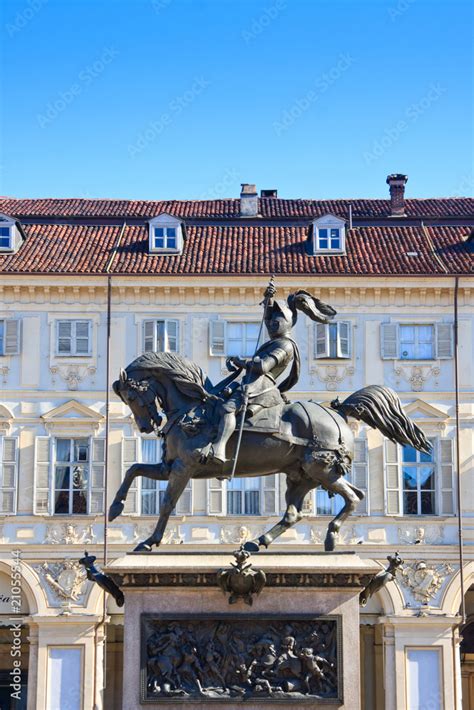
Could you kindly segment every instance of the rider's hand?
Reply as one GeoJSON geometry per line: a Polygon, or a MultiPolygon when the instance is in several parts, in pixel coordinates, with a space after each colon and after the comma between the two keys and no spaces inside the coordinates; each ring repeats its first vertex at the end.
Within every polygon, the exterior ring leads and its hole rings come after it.
{"type": "Polygon", "coordinates": [[[275,295],[277,290],[272,281],[267,287],[265,290],[264,295],[265,298],[271,298],[275,295]]]}
{"type": "Polygon", "coordinates": [[[238,369],[243,369],[245,366],[245,362],[240,359],[239,357],[235,356],[231,356],[226,359],[226,365],[228,370],[236,372],[234,371],[238,369]]]}

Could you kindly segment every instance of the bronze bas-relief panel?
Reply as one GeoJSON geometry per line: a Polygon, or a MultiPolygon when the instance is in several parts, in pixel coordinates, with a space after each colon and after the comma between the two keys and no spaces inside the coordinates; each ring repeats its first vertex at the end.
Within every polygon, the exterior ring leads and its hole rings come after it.
{"type": "Polygon", "coordinates": [[[268,702],[282,701],[338,704],[342,702],[342,657],[341,618],[337,616],[291,615],[284,618],[273,615],[171,615],[143,614],[141,621],[141,703],[151,703],[176,701],[209,702],[241,701],[268,702]]]}

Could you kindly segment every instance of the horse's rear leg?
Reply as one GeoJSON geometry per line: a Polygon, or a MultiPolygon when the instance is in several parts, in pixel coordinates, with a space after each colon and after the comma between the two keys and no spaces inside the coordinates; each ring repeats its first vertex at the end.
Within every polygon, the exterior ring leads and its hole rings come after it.
{"type": "Polygon", "coordinates": [[[329,552],[335,550],[337,536],[342,524],[356,508],[360,500],[365,496],[360,490],[350,484],[341,476],[333,482],[325,482],[324,488],[333,493],[341,495],[345,501],[345,505],[341,510],[329,524],[325,541],[325,551],[329,552]]]}
{"type": "Polygon", "coordinates": [[[288,478],[287,480],[286,503],[287,507],[284,515],[282,519],[268,531],[256,540],[247,541],[244,545],[244,549],[250,552],[257,552],[260,547],[267,547],[278,537],[301,520],[303,516],[302,512],[303,502],[305,497],[310,490],[315,487],[314,482],[304,479],[292,480],[288,478]]]}
{"type": "Polygon", "coordinates": [[[142,476],[147,477],[153,480],[167,480],[169,473],[169,467],[166,463],[152,464],[135,463],[127,471],[121,484],[109,509],[108,519],[110,523],[123,512],[125,501],[130,488],[135,478],[142,476]]]}

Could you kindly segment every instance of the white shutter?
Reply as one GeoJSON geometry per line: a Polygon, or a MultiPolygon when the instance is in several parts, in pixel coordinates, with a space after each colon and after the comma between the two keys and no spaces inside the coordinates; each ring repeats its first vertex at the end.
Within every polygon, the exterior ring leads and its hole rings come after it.
{"type": "Polygon", "coordinates": [[[359,515],[367,515],[369,510],[368,499],[368,447],[366,438],[356,438],[354,441],[354,456],[352,464],[352,471],[350,479],[355,486],[364,492],[365,497],[358,505],[355,512],[359,515]]]}
{"type": "Polygon", "coordinates": [[[192,480],[189,480],[178,501],[175,509],[176,515],[184,515],[192,513],[192,480]]]}
{"type": "Polygon", "coordinates": [[[226,356],[226,335],[227,325],[226,321],[220,320],[211,320],[209,324],[210,330],[210,356],[226,356]]]}
{"type": "Polygon", "coordinates": [[[214,478],[212,479],[208,479],[207,492],[207,515],[223,515],[225,512],[225,490],[224,481],[214,478]]]}
{"type": "Polygon", "coordinates": [[[329,357],[330,353],[329,326],[324,324],[317,323],[315,326],[315,358],[325,358],[329,357]]]}
{"type": "Polygon", "coordinates": [[[453,325],[449,323],[447,324],[438,323],[436,326],[436,357],[439,359],[449,359],[453,357],[454,346],[453,329],[453,325]]]}
{"type": "Polygon", "coordinates": [[[438,475],[438,487],[440,498],[438,509],[441,515],[449,515],[454,513],[454,501],[453,466],[454,461],[453,448],[453,440],[440,437],[437,449],[437,455],[438,463],[437,467],[438,475]]]}
{"type": "Polygon", "coordinates": [[[4,349],[5,351],[4,355],[12,355],[19,354],[20,348],[20,321],[18,320],[8,319],[4,321],[5,323],[5,345],[4,349]]]}
{"type": "Polygon", "coordinates": [[[400,450],[399,446],[395,443],[385,438],[384,445],[384,462],[385,484],[385,511],[386,515],[401,515],[403,510],[402,506],[401,489],[400,450]]]}
{"type": "Polygon", "coordinates": [[[349,358],[351,353],[350,350],[351,322],[342,321],[337,324],[337,357],[342,358],[349,358]]]}
{"type": "MultiPolygon", "coordinates": [[[[127,470],[133,464],[138,462],[138,439],[135,437],[123,437],[121,450],[122,478],[123,479],[127,470]]],[[[136,514],[139,512],[138,503],[138,497],[137,478],[136,478],[129,490],[125,504],[124,511],[125,514],[136,514]]]]}
{"type": "Polygon", "coordinates": [[[16,513],[17,492],[18,470],[18,439],[15,437],[0,437],[0,514],[4,515],[16,513]]]}
{"type": "Polygon", "coordinates": [[[91,321],[74,321],[75,343],[75,354],[80,355],[88,355],[91,351],[90,343],[91,341],[91,321]]]}
{"type": "Polygon", "coordinates": [[[39,515],[47,515],[51,514],[51,494],[50,496],[52,477],[52,438],[45,436],[37,436],[35,440],[35,481],[34,486],[35,490],[34,509],[34,514],[39,515]]]}
{"type": "Polygon", "coordinates": [[[143,352],[151,352],[155,351],[155,321],[151,320],[147,320],[143,322],[143,352]]]}
{"type": "Polygon", "coordinates": [[[382,323],[380,327],[381,339],[381,355],[382,359],[398,359],[399,355],[398,334],[398,324],[382,323]]]}
{"type": "Polygon", "coordinates": [[[179,322],[176,320],[166,320],[165,325],[165,334],[166,346],[165,348],[167,352],[179,352],[179,322]]]}
{"type": "Polygon", "coordinates": [[[277,513],[279,509],[278,493],[279,491],[279,478],[278,474],[271,474],[273,475],[263,476],[263,483],[261,488],[262,492],[262,503],[260,507],[262,515],[273,515],[277,513]]]}
{"type": "Polygon", "coordinates": [[[105,447],[106,443],[104,437],[92,438],[92,450],[90,475],[91,479],[90,488],[90,497],[89,514],[99,514],[104,512],[104,494],[105,472],[105,447]]]}

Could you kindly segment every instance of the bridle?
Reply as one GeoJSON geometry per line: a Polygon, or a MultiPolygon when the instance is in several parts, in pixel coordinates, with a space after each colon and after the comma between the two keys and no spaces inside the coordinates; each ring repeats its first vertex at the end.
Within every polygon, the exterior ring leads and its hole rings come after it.
{"type": "Polygon", "coordinates": [[[156,400],[159,399],[157,393],[152,386],[149,380],[143,380],[139,381],[129,378],[127,380],[127,386],[132,390],[140,394],[151,392],[153,394],[153,398],[149,401],[143,402],[143,405],[146,409],[150,418],[154,431],[157,436],[161,436],[161,432],[160,428],[162,423],[162,417],[157,413],[156,400]]]}

